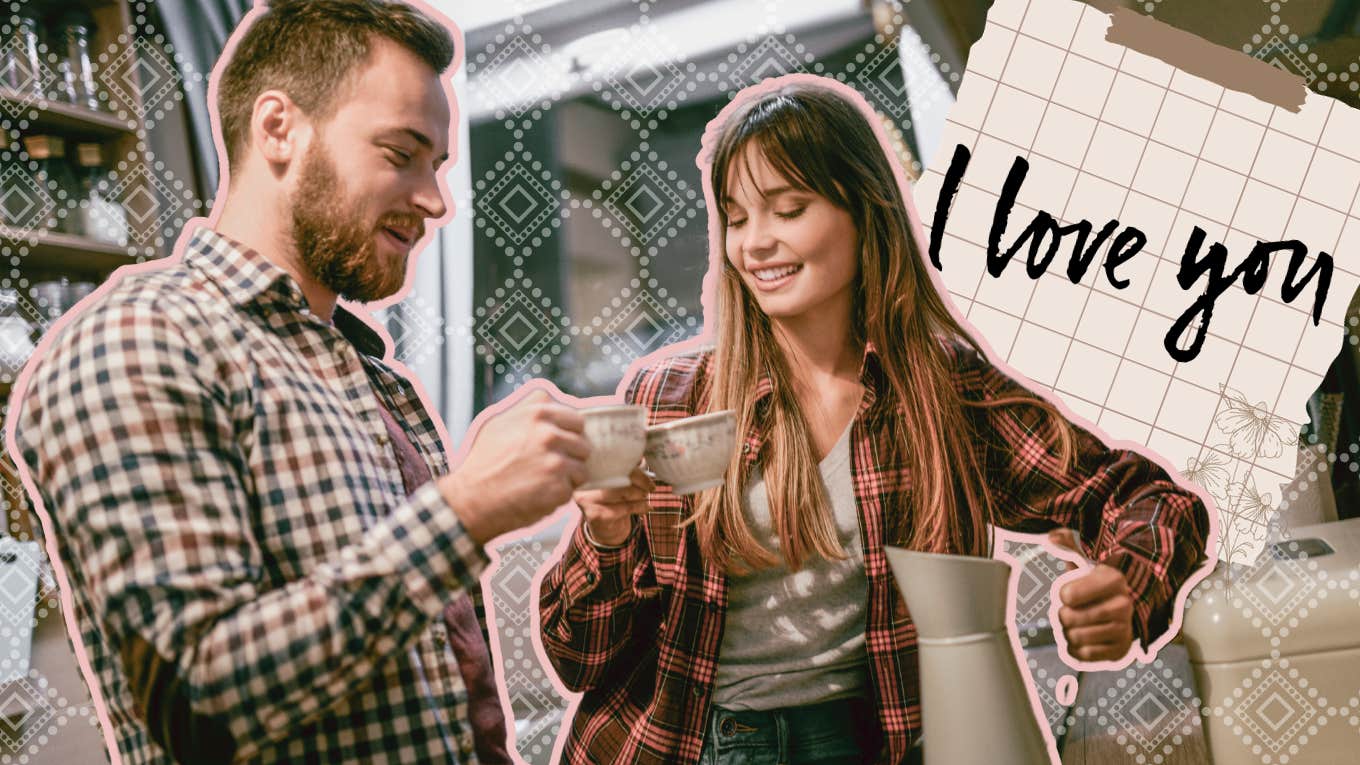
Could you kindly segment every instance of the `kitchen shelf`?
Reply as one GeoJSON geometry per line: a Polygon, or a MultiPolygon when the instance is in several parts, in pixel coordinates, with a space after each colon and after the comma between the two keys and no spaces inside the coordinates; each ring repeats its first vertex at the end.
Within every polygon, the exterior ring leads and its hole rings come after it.
{"type": "Polygon", "coordinates": [[[28,99],[12,89],[0,87],[0,100],[6,103],[0,106],[9,112],[15,104],[27,104],[25,110],[36,110],[38,116],[28,121],[27,128],[20,128],[25,132],[53,132],[73,137],[109,139],[136,134],[137,121],[121,119],[115,115],[57,101],[28,99]]]}
{"type": "MultiPolygon", "coordinates": [[[[39,236],[35,243],[28,243],[28,253],[22,256],[21,270],[53,274],[60,273],[85,276],[96,275],[107,275],[121,266],[139,262],[137,258],[129,253],[127,248],[116,245],[107,244],[79,236],[61,233],[47,233],[39,236]]],[[[3,240],[12,247],[26,243],[10,240],[3,240]]]]}

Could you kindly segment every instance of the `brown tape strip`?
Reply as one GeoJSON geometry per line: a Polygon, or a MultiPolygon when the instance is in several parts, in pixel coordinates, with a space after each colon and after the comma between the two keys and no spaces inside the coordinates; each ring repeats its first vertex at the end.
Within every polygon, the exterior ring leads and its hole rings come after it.
{"type": "Polygon", "coordinates": [[[1234,50],[1214,44],[1200,37],[1124,7],[1110,7],[1110,3],[1099,0],[1088,0],[1089,4],[1109,12],[1113,21],[1107,32],[1106,40],[1161,60],[1191,75],[1214,82],[1228,89],[1250,94],[1263,101],[1294,112],[1301,110],[1306,94],[1306,82],[1302,76],[1284,71],[1264,61],[1234,50]]]}

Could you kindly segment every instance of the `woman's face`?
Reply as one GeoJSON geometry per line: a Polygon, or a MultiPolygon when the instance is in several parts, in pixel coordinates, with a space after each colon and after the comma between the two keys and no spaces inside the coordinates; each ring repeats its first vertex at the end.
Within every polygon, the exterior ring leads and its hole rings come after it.
{"type": "Polygon", "coordinates": [[[731,162],[723,204],[728,218],[724,253],[755,297],[760,309],[772,319],[792,320],[803,319],[842,321],[850,314],[859,258],[857,233],[850,214],[816,193],[797,189],[768,162],[758,148],[749,145],[731,162]]]}

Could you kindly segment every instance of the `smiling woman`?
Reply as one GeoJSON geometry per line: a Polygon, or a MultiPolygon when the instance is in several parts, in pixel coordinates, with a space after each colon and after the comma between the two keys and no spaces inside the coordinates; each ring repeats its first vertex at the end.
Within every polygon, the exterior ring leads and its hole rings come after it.
{"type": "Polygon", "coordinates": [[[885,544],[933,552],[988,555],[992,525],[1030,533],[1073,529],[1098,563],[1062,590],[1061,621],[1071,656],[1084,661],[1125,659],[1136,639],[1151,646],[1166,629],[1177,589],[1203,560],[1209,521],[1203,504],[1142,455],[1109,448],[992,365],[936,289],[902,178],[868,104],[850,88],[822,78],[794,75],[745,91],[711,123],[703,144],[712,244],[712,347],[654,356],[627,385],[626,400],[647,407],[653,424],[706,412],[735,411],[740,443],[720,487],[683,497],[637,470],[632,487],[576,493],[585,519],[543,581],[540,602],[543,645],[567,688],[585,692],[562,751],[568,762],[635,761],[730,763],[918,762],[921,755],[916,631],[886,566],[885,544]]]}
{"type": "Polygon", "coordinates": [[[756,294],[759,305],[767,316],[790,320],[821,321],[847,317],[858,263],[855,226],[849,214],[815,193],[790,186],[760,150],[748,144],[738,161],[741,173],[730,183],[732,195],[723,197],[727,221],[726,256],[756,294]]]}

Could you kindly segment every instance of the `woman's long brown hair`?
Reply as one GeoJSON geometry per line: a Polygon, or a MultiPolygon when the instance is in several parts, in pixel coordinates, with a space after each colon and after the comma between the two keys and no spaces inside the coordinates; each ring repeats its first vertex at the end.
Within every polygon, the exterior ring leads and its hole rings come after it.
{"type": "MultiPolygon", "coordinates": [[[[878,354],[884,382],[868,426],[891,429],[891,453],[873,455],[894,481],[900,469],[911,478],[910,507],[887,507],[889,536],[913,549],[979,555],[989,554],[993,507],[966,407],[1028,404],[1045,408],[1062,461],[1071,459],[1072,430],[1048,402],[1033,396],[980,403],[966,401],[956,388],[947,343],[951,338],[980,352],[977,342],[954,318],[933,285],[909,220],[905,199],[887,155],[861,108],[830,88],[801,84],[787,85],[739,106],[721,127],[712,146],[709,178],[713,201],[722,200],[749,147],[758,151],[791,185],[818,194],[850,214],[858,232],[860,259],[850,342],[871,344],[878,354]]],[[[794,394],[793,376],[769,321],[725,255],[726,209],[719,202],[711,212],[719,217],[717,306],[718,316],[714,370],[707,387],[708,410],[735,409],[739,433],[746,433],[758,416],[754,394],[762,372],[770,376],[774,390],[760,426],[767,433],[762,459],[773,527],[778,536],[784,564],[795,571],[813,554],[829,560],[844,558],[806,422],[794,394]]],[[[743,513],[744,479],[740,452],[727,470],[725,485],[698,495],[691,519],[703,554],[719,566],[738,571],[777,565],[781,559],[756,539],[743,513]]]]}

